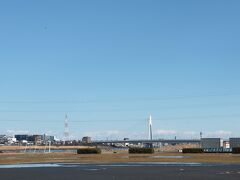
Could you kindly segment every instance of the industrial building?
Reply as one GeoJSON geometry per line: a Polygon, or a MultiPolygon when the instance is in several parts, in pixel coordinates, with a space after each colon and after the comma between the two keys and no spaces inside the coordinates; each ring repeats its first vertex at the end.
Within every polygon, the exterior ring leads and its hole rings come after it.
{"type": "Polygon", "coordinates": [[[218,148],[222,148],[223,146],[223,139],[219,138],[202,138],[201,141],[201,147],[204,149],[218,148]]]}
{"type": "Polygon", "coordinates": [[[231,148],[233,148],[240,147],[240,138],[231,138],[229,139],[230,147],[231,148]]]}

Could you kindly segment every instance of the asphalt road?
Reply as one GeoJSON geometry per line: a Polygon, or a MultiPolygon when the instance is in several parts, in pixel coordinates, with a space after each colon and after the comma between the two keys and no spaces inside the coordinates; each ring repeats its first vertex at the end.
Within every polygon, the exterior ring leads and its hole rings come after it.
{"type": "Polygon", "coordinates": [[[0,179],[3,180],[157,180],[161,179],[166,180],[174,180],[178,179],[195,180],[215,179],[220,180],[225,179],[229,180],[233,179],[240,180],[240,165],[208,166],[192,166],[172,165],[168,166],[164,165],[140,165],[142,166],[134,165],[129,166],[121,165],[110,166],[100,165],[75,165],[73,166],[47,167],[21,168],[0,168],[0,179]]]}

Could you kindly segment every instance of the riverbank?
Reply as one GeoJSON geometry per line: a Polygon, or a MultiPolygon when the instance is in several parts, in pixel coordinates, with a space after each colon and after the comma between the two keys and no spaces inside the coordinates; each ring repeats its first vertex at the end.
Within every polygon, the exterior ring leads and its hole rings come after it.
{"type": "MultiPolygon", "coordinates": [[[[16,151],[28,149],[37,149],[42,150],[46,148],[48,148],[48,146],[36,146],[32,145],[30,146],[0,146],[0,151],[16,151]]],[[[65,149],[72,150],[76,150],[76,149],[89,147],[91,146],[51,146],[51,149],[54,150],[67,150],[65,149]]]]}
{"type": "Polygon", "coordinates": [[[113,163],[118,163],[139,162],[184,162],[207,163],[219,163],[236,164],[240,164],[240,155],[228,154],[192,154],[170,153],[165,153],[143,154],[129,154],[126,152],[119,153],[107,153],[99,154],[79,155],[75,153],[0,153],[0,164],[9,164],[32,163],[106,163],[104,164],[113,163]]]}

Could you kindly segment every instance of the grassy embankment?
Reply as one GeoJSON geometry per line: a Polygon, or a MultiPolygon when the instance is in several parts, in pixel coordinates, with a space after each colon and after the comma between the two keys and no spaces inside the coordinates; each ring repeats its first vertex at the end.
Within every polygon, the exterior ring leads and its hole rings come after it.
{"type": "Polygon", "coordinates": [[[152,154],[128,154],[127,152],[115,153],[111,153],[107,153],[99,154],[80,155],[73,153],[34,153],[36,154],[30,153],[26,154],[22,153],[4,153],[0,154],[0,164],[5,164],[28,163],[116,163],[137,162],[188,162],[211,163],[240,163],[240,155],[226,154],[192,154],[170,153],[159,153],[159,152],[152,154]],[[177,159],[172,157],[177,156],[177,159]]]}
{"type": "MultiPolygon", "coordinates": [[[[29,149],[43,149],[48,148],[48,146],[44,147],[46,146],[37,146],[31,145],[33,146],[26,146],[28,147],[24,146],[0,146],[0,151],[10,151],[25,150],[26,148],[29,149]]],[[[51,146],[51,149],[56,150],[72,149],[86,148],[85,147],[87,146],[51,146]]]]}

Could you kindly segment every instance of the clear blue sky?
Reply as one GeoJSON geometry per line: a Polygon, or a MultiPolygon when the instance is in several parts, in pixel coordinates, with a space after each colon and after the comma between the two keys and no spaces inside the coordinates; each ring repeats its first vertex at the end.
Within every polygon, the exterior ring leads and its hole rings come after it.
{"type": "Polygon", "coordinates": [[[22,131],[27,131],[33,133],[52,133],[61,138],[63,131],[63,124],[65,113],[69,116],[70,133],[75,137],[90,135],[96,138],[120,138],[127,136],[134,138],[143,137],[147,134],[147,117],[152,113],[154,126],[155,138],[170,138],[176,135],[180,137],[197,137],[200,130],[207,136],[239,136],[240,106],[240,44],[240,22],[240,2],[236,0],[203,0],[199,1],[159,0],[123,0],[119,1],[105,0],[100,1],[96,0],[82,1],[77,0],[27,1],[0,1],[0,133],[18,133],[22,131]]]}

